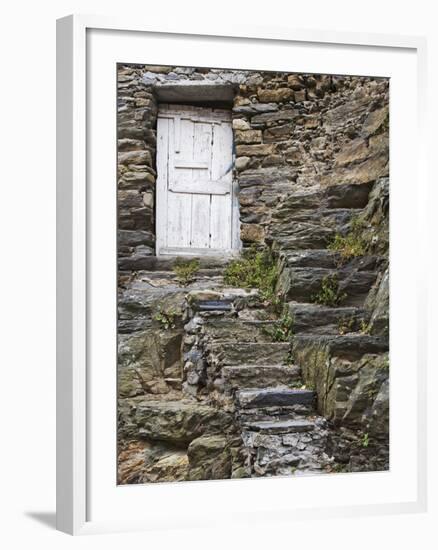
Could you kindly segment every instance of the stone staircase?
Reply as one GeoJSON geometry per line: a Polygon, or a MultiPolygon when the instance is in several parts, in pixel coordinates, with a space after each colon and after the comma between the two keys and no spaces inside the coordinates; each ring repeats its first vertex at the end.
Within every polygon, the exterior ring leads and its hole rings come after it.
{"type": "MultiPolygon", "coordinates": [[[[270,330],[276,321],[257,319],[265,313],[257,308],[257,293],[236,289],[232,299],[225,288],[222,295],[215,295],[213,300],[203,300],[204,296],[197,293],[188,298],[194,309],[191,320],[186,327],[192,347],[186,352],[190,370],[194,356],[206,357],[204,386],[213,402],[233,412],[241,439],[243,464],[232,477],[244,477],[321,473],[331,462],[325,451],[327,431],[326,420],[316,414],[315,392],[303,387],[300,368],[290,362],[291,342],[273,342],[270,330]]],[[[199,384],[199,376],[191,379],[199,384]]],[[[189,371],[186,379],[191,380],[189,371]]]]}
{"type": "Polygon", "coordinates": [[[307,193],[288,199],[275,215],[285,218],[284,229],[279,222],[269,244],[277,256],[280,272],[278,286],[284,306],[293,321],[291,341],[275,341],[273,330],[279,320],[268,312],[256,289],[225,288],[223,274],[226,262],[219,258],[201,258],[199,268],[190,284],[182,285],[173,268],[176,258],[152,258],[136,272],[120,271],[119,330],[119,357],[120,437],[127,445],[120,476],[124,482],[187,480],[310,474],[334,471],[366,471],[387,469],[389,462],[389,383],[387,299],[388,289],[387,257],[379,252],[340,263],[339,255],[326,247],[328,242],[366,203],[367,197],[353,187],[347,205],[329,195],[307,193]],[[324,278],[337,276],[341,298],[335,306],[314,303],[324,278]],[[154,321],[159,308],[184,312],[170,329],[154,321]]]}

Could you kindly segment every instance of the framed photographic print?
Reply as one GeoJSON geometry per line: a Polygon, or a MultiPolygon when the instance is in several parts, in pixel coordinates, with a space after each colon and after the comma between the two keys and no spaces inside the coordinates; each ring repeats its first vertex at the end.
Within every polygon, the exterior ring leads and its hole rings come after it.
{"type": "Polygon", "coordinates": [[[246,29],[153,29],[134,23],[90,17],[72,16],[58,21],[58,528],[71,533],[213,524],[219,513],[222,522],[279,518],[421,510],[425,505],[425,372],[422,310],[425,301],[421,265],[425,178],[421,160],[424,42],[415,38],[246,29]]]}

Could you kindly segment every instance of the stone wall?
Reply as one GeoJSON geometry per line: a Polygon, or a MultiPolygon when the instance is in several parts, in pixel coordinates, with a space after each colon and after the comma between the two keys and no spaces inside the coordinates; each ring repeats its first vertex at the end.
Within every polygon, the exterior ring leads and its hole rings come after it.
{"type": "Polygon", "coordinates": [[[365,198],[375,180],[388,174],[388,117],[389,83],[387,79],[322,75],[303,75],[280,73],[131,65],[118,65],[118,148],[119,175],[118,186],[119,214],[119,265],[121,270],[139,269],[150,264],[144,259],[154,254],[154,205],[157,101],[157,90],[164,86],[190,82],[203,82],[219,87],[226,85],[233,86],[234,98],[231,104],[235,146],[235,178],[239,186],[240,234],[244,244],[265,243],[276,208],[292,193],[303,190],[342,185],[364,186],[365,198]]]}
{"type": "MultiPolygon", "coordinates": [[[[347,471],[387,469],[389,452],[389,178],[389,80],[381,78],[333,76],[132,65],[118,65],[118,169],[119,359],[118,364],[120,479],[122,483],[192,479],[215,479],[253,475],[242,455],[242,445],[233,405],[233,365],[251,358],[252,368],[237,370],[244,384],[295,387],[298,378],[317,395],[316,411],[320,416],[313,443],[304,442],[309,433],[285,438],[307,448],[306,468],[321,468],[329,463],[328,456],[347,471]],[[173,268],[173,259],[155,258],[156,121],[163,87],[178,97],[178,85],[202,83],[206,105],[229,106],[232,112],[235,149],[234,178],[239,190],[240,236],[244,247],[270,247],[279,262],[278,294],[293,318],[293,345],[268,342],[263,326],[263,307],[255,292],[248,295],[223,288],[223,260],[203,258],[193,282],[181,284],[173,268]],[[345,259],[330,247],[336,237],[347,237],[359,220],[365,249],[358,255],[345,259]],[[336,276],[340,300],[334,307],[315,303],[315,297],[326,277],[336,276]],[[230,311],[200,314],[189,301],[193,295],[233,304],[230,311]],[[227,339],[226,352],[215,340],[227,339]],[[321,454],[316,465],[310,448],[321,454]],[[263,365],[271,359],[275,363],[269,370],[263,365]],[[172,312],[171,322],[161,313],[172,312]]],[[[278,475],[290,470],[290,448],[281,434],[248,438],[258,475],[278,475]],[[276,449],[262,447],[268,439],[276,449]]],[[[188,103],[187,88],[180,95],[188,103]]],[[[193,102],[202,105],[201,99],[193,95],[193,102]]]]}

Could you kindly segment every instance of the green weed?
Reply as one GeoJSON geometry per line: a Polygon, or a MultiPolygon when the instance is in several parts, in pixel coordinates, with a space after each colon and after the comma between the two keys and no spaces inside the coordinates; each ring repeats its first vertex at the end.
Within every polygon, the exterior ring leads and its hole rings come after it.
{"type": "Polygon", "coordinates": [[[152,318],[159,323],[163,329],[167,330],[172,329],[176,327],[176,318],[182,315],[175,310],[176,309],[171,309],[165,310],[158,306],[157,310],[152,318]]]}
{"type": "Polygon", "coordinates": [[[370,334],[371,330],[371,323],[369,323],[362,319],[360,327],[360,332],[363,334],[370,334]]]}
{"type": "Polygon", "coordinates": [[[276,295],[275,290],[279,274],[277,265],[270,250],[269,249],[257,250],[254,246],[250,249],[243,252],[242,257],[231,262],[227,267],[224,274],[224,282],[226,285],[243,288],[255,288],[259,289],[261,298],[266,301],[271,305],[278,307],[281,302],[280,297],[276,295]]]}
{"type": "Polygon", "coordinates": [[[328,249],[339,253],[342,262],[346,261],[354,257],[366,255],[367,249],[367,243],[363,236],[364,222],[357,217],[352,219],[349,233],[345,236],[338,234],[334,237],[333,241],[328,245],[328,249]]]}
{"type": "Polygon", "coordinates": [[[338,331],[340,335],[344,335],[350,333],[354,331],[355,320],[354,316],[349,317],[349,318],[345,317],[341,319],[340,320],[338,324],[338,331]]]}
{"type": "Polygon", "coordinates": [[[339,283],[338,279],[336,275],[331,276],[327,276],[323,278],[321,284],[321,288],[319,292],[311,296],[311,301],[318,304],[325,305],[330,307],[334,307],[338,306],[341,302],[348,294],[339,291],[339,283]]]}
{"type": "Polygon", "coordinates": [[[178,261],[173,267],[173,271],[175,272],[177,280],[181,286],[186,286],[195,280],[195,275],[199,269],[199,260],[195,259],[190,261],[178,261]]]}
{"type": "Polygon", "coordinates": [[[286,305],[284,305],[282,314],[280,318],[270,327],[264,329],[267,334],[272,337],[273,341],[278,342],[287,342],[292,340],[293,334],[293,318],[290,313],[286,305]]]}

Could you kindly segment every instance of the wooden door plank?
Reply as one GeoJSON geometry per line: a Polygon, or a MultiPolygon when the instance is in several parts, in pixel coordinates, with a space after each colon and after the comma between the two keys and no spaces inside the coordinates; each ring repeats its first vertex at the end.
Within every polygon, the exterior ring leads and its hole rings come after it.
{"type": "MultiPolygon", "coordinates": [[[[168,192],[167,233],[167,246],[190,247],[190,224],[192,195],[185,193],[174,193],[168,192]]],[[[191,159],[193,152],[193,139],[190,139],[192,128],[192,123],[183,119],[180,124],[181,136],[180,149],[179,154],[175,152],[175,122],[170,118],[169,137],[170,135],[169,143],[168,168],[170,181],[174,180],[177,175],[177,171],[174,166],[176,158],[181,159],[191,159]]],[[[191,176],[192,169],[180,169],[191,176]]]]}
{"type": "MultiPolygon", "coordinates": [[[[231,189],[232,181],[232,139],[231,125],[228,123],[223,123],[220,125],[214,125],[213,133],[212,168],[212,178],[219,179],[231,189]]],[[[221,248],[226,249],[231,248],[231,226],[232,228],[231,211],[232,198],[231,193],[223,196],[216,195],[212,195],[211,200],[210,231],[211,236],[209,245],[213,248],[221,248]]]]}
{"type": "Polygon", "coordinates": [[[209,170],[210,166],[209,162],[190,161],[180,160],[176,160],[174,164],[175,168],[185,168],[198,169],[209,170]]]}
{"type": "Polygon", "coordinates": [[[157,156],[156,160],[157,168],[156,193],[156,254],[160,254],[160,250],[167,246],[167,214],[168,208],[167,199],[168,193],[167,189],[168,175],[168,151],[169,131],[170,119],[164,119],[159,117],[157,121],[157,156]]]}
{"type": "Polygon", "coordinates": [[[169,191],[176,193],[187,193],[213,195],[223,195],[228,194],[232,191],[228,182],[199,179],[200,180],[192,179],[193,180],[186,179],[184,180],[178,180],[169,183],[169,191]]]}
{"type": "Polygon", "coordinates": [[[181,132],[181,119],[178,115],[174,117],[174,142],[175,146],[174,147],[175,153],[179,153],[180,152],[181,132]]]}
{"type": "MultiPolygon", "coordinates": [[[[191,247],[202,248],[208,248],[210,244],[210,198],[209,194],[193,194],[192,199],[191,226],[191,247]]],[[[211,175],[212,125],[204,123],[197,122],[193,124],[193,138],[194,142],[193,151],[193,159],[200,162],[207,162],[209,167],[208,175],[211,175]]],[[[203,173],[198,170],[192,170],[192,189],[196,184],[203,183],[203,173]]]]}

